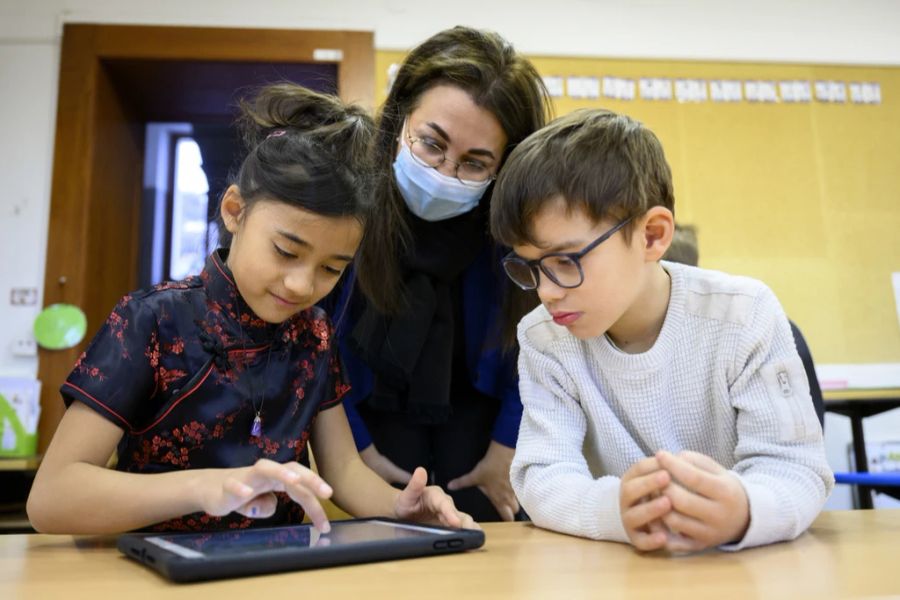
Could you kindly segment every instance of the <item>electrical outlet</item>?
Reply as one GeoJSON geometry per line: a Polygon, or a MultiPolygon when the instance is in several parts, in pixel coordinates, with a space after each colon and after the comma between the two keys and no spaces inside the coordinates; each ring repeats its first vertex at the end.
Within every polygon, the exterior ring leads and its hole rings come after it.
{"type": "Polygon", "coordinates": [[[15,306],[32,306],[37,304],[38,292],[37,288],[31,287],[29,288],[12,288],[10,292],[10,305],[15,306]]]}
{"type": "Polygon", "coordinates": [[[23,338],[21,339],[17,339],[12,342],[12,355],[19,357],[33,357],[37,356],[37,345],[35,339],[23,338]]]}

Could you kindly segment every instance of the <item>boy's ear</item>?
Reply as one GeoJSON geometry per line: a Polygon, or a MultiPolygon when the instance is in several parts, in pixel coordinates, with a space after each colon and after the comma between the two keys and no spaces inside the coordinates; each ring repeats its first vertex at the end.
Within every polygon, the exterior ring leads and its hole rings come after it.
{"type": "Polygon", "coordinates": [[[246,207],[246,204],[240,193],[239,188],[233,184],[226,189],[220,204],[220,214],[226,228],[230,233],[234,234],[239,227],[242,216],[246,207]]]}
{"type": "Polygon", "coordinates": [[[654,206],[648,210],[643,219],[643,231],[645,246],[645,261],[650,262],[655,262],[661,259],[671,244],[674,233],[674,216],[670,209],[660,206],[654,206]]]}

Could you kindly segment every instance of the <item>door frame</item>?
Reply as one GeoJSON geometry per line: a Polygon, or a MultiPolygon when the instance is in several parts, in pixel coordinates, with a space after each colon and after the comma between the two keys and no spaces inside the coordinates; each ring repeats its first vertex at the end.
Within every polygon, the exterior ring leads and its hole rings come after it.
{"type": "MultiPolygon", "coordinates": [[[[89,334],[100,327],[119,298],[137,286],[143,160],[144,118],[121,97],[104,66],[104,61],[123,59],[282,62],[302,63],[329,62],[338,64],[338,93],[342,99],[373,109],[375,86],[374,33],[358,31],[259,29],[82,24],[66,24],[62,38],[44,290],[44,306],[64,301],[81,307],[87,315],[89,334]]],[[[65,410],[58,391],[90,339],[90,335],[77,348],[58,351],[39,350],[38,377],[42,383],[39,452],[44,452],[65,410]]]]}

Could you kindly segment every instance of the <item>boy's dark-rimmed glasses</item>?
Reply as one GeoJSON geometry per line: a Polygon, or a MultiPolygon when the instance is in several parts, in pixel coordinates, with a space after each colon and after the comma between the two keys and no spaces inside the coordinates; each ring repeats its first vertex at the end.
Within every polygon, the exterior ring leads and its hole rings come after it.
{"type": "Polygon", "coordinates": [[[581,259],[589,252],[611,237],[631,220],[630,216],[616,225],[579,251],[571,253],[556,252],[547,254],[537,259],[529,260],[520,257],[513,252],[509,253],[502,261],[505,272],[514,283],[524,290],[532,290],[537,289],[541,272],[559,287],[570,289],[580,286],[584,280],[584,275],[581,264],[581,259]]]}

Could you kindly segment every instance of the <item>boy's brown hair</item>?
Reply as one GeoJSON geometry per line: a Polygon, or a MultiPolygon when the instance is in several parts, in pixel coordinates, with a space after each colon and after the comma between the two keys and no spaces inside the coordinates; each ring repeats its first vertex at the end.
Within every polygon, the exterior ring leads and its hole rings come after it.
{"type": "MultiPolygon", "coordinates": [[[[496,239],[508,246],[534,243],[532,228],[533,219],[548,201],[561,197],[569,210],[579,208],[596,222],[606,219],[617,221],[641,216],[653,206],[663,206],[674,212],[674,197],[671,173],[660,142],[653,132],[629,117],[600,109],[581,109],[559,118],[527,138],[512,152],[497,181],[491,205],[491,230],[496,239]]],[[[630,239],[633,222],[623,230],[626,240],[630,239]]]]}

